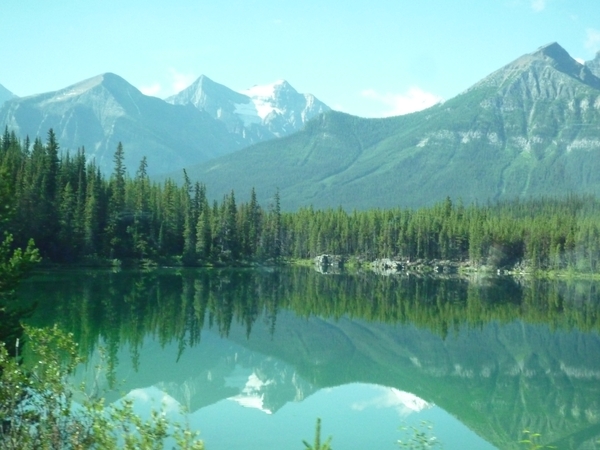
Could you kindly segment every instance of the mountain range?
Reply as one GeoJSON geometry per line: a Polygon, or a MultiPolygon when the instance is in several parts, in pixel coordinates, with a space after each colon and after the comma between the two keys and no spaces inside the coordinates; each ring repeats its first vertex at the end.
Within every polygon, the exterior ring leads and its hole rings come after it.
{"type": "Polygon", "coordinates": [[[342,206],[347,209],[397,206],[416,207],[433,203],[450,196],[466,203],[573,193],[600,195],[600,55],[583,64],[572,58],[558,43],[552,43],[516,59],[450,100],[419,112],[385,119],[366,119],[334,111],[311,95],[298,93],[285,80],[236,92],[203,76],[178,94],[163,100],[145,95],[117,75],[104,74],[55,92],[19,98],[0,89],[0,126],[15,130],[20,137],[44,136],[49,128],[53,128],[64,150],[85,146],[87,156],[94,159],[105,173],[112,172],[112,157],[119,141],[125,146],[125,165],[132,174],[143,156],[148,157],[148,172],[160,181],[168,177],[181,180],[184,167],[191,179],[206,184],[208,196],[218,200],[233,189],[240,199],[246,199],[253,187],[264,204],[278,189],[282,208],[290,210],[309,205],[320,208],[342,206]]]}
{"type": "Polygon", "coordinates": [[[143,157],[147,157],[149,174],[180,170],[185,167],[238,150],[253,143],[286,135],[300,129],[306,121],[329,108],[311,95],[298,93],[289,83],[282,81],[265,86],[255,86],[240,94],[203,76],[182,92],[165,100],[145,95],[118,75],[106,73],[54,92],[18,98],[0,88],[0,126],[7,126],[22,138],[26,136],[44,138],[49,129],[53,129],[63,149],[73,151],[84,146],[88,158],[93,159],[106,175],[113,170],[113,156],[118,143],[122,142],[125,149],[125,165],[132,174],[143,157]]]}
{"type": "Polygon", "coordinates": [[[401,206],[414,207],[434,203],[448,196],[470,202],[573,193],[600,194],[600,56],[584,64],[579,63],[557,44],[553,43],[521,57],[498,70],[454,98],[420,112],[386,119],[365,119],[331,111],[313,120],[301,131],[281,139],[262,143],[188,169],[188,174],[206,184],[211,195],[218,199],[231,189],[246,196],[253,186],[259,194],[269,197],[279,188],[282,208],[291,209],[311,205],[318,208],[342,205],[345,209],[401,206]]]}
{"type": "Polygon", "coordinates": [[[201,76],[189,87],[177,94],[166,99],[168,103],[179,105],[191,104],[200,110],[205,111],[212,117],[226,124],[228,131],[241,136],[246,145],[278,137],[282,137],[300,130],[308,120],[323,112],[331,110],[330,108],[310,94],[299,94],[286,80],[280,80],[272,84],[264,86],[255,86],[241,92],[234,91],[209,79],[205,76],[201,76]]]}

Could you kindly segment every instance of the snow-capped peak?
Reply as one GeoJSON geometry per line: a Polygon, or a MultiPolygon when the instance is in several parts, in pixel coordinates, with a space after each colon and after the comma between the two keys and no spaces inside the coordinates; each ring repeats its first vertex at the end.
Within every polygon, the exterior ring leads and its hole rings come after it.
{"type": "Polygon", "coordinates": [[[257,85],[239,92],[253,99],[257,98],[268,99],[275,99],[277,95],[277,92],[283,89],[292,89],[288,82],[284,80],[278,80],[273,83],[265,85],[257,85]]]}
{"type": "Polygon", "coordinates": [[[250,101],[243,104],[236,104],[236,112],[247,126],[253,123],[262,122],[272,113],[279,114],[283,114],[283,110],[278,105],[278,93],[284,89],[294,89],[284,80],[279,80],[273,83],[265,85],[256,85],[250,88],[240,91],[240,93],[248,97],[250,101]]]}
{"type": "Polygon", "coordinates": [[[257,409],[267,414],[271,414],[274,412],[264,406],[264,388],[270,384],[272,384],[272,380],[262,381],[254,372],[249,376],[245,385],[239,394],[228,399],[234,401],[244,407],[257,409]]]}
{"type": "Polygon", "coordinates": [[[199,109],[208,113],[214,118],[223,122],[231,132],[239,135],[248,144],[287,135],[301,129],[308,120],[321,113],[327,111],[328,107],[309,94],[300,94],[285,80],[281,79],[269,84],[253,86],[247,89],[235,91],[212,81],[205,76],[201,76],[197,81],[179,93],[165,100],[170,103],[185,105],[190,103],[199,109]]]}

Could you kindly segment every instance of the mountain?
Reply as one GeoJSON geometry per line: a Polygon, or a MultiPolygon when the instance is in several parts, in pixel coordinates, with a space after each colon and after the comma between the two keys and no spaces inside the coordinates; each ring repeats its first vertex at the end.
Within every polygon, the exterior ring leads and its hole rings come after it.
{"type": "Polygon", "coordinates": [[[269,85],[255,86],[241,92],[236,92],[202,75],[189,87],[177,94],[165,100],[170,103],[181,105],[191,104],[200,110],[206,112],[212,117],[224,123],[229,131],[242,137],[244,143],[248,145],[266,140],[284,136],[300,130],[306,122],[319,114],[330,110],[330,108],[310,94],[299,94],[286,80],[281,80],[269,85]]]}
{"type": "Polygon", "coordinates": [[[597,52],[594,59],[586,62],[585,65],[595,76],[600,77],[600,51],[598,52],[597,52]]]}
{"type": "Polygon", "coordinates": [[[449,101],[410,115],[383,119],[364,119],[332,111],[314,119],[302,131],[278,140],[265,142],[188,169],[190,176],[205,183],[211,196],[218,198],[233,188],[241,199],[254,187],[261,198],[270,197],[279,188],[282,208],[293,209],[301,206],[359,208],[404,206],[415,207],[433,203],[450,196],[467,202],[508,199],[545,195],[562,195],[570,192],[600,194],[600,79],[594,74],[595,64],[580,64],[555,42],[513,61],[449,101]]]}
{"type": "Polygon", "coordinates": [[[16,132],[18,136],[45,137],[49,129],[53,127],[62,148],[73,151],[84,146],[88,157],[93,158],[105,174],[111,174],[113,167],[113,158],[118,142],[122,142],[125,150],[125,165],[130,172],[135,172],[143,156],[147,156],[149,173],[178,170],[187,165],[196,163],[242,148],[242,141],[228,131],[224,125],[191,105],[173,105],[154,97],[147,96],[119,76],[107,72],[58,91],[8,100],[0,107],[0,126],[7,126],[16,132]]]}
{"type": "Polygon", "coordinates": [[[0,106],[6,101],[16,97],[16,96],[2,85],[0,83],[0,106]]]}

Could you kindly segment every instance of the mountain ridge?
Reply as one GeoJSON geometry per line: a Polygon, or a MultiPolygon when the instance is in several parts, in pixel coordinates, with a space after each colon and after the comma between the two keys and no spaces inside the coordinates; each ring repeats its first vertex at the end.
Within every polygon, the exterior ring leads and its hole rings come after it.
{"type": "Polygon", "coordinates": [[[164,100],[170,103],[184,105],[190,103],[200,110],[208,113],[211,117],[224,123],[229,131],[241,137],[246,145],[262,141],[285,136],[300,130],[307,121],[320,114],[331,109],[311,94],[299,94],[286,80],[280,80],[267,85],[257,85],[239,92],[213,81],[202,74],[198,79],[187,88],[176,94],[164,100]]]}
{"type": "Polygon", "coordinates": [[[169,104],[160,99],[145,95],[118,75],[106,73],[82,81],[56,91],[9,100],[0,107],[0,124],[7,126],[21,136],[44,136],[50,128],[54,129],[62,148],[71,151],[84,146],[87,154],[107,174],[112,171],[112,159],[119,141],[125,146],[125,165],[133,172],[142,158],[147,157],[150,171],[177,170],[193,161],[211,158],[240,148],[241,144],[220,124],[213,121],[207,114],[192,107],[169,104]],[[198,142],[206,143],[204,150],[199,152],[198,142]]]}
{"type": "Polygon", "coordinates": [[[298,133],[276,141],[257,144],[235,153],[187,169],[189,176],[205,183],[211,196],[218,198],[233,189],[244,197],[253,187],[264,199],[279,189],[282,207],[291,210],[311,205],[317,208],[342,206],[347,209],[397,206],[418,207],[434,203],[450,196],[467,202],[509,199],[543,195],[564,195],[568,193],[600,194],[600,131],[596,125],[600,119],[600,81],[589,68],[572,59],[558,44],[553,43],[521,57],[499,69],[454,98],[423,111],[385,119],[366,119],[329,112],[314,120],[298,133]]]}
{"type": "Polygon", "coordinates": [[[14,98],[18,97],[2,85],[0,83],[0,106],[6,101],[13,98],[14,98]]]}
{"type": "MultiPolygon", "coordinates": [[[[311,105],[291,105],[280,94],[272,99],[261,98],[262,106],[270,102],[279,102],[266,117],[259,117],[254,99],[214,82],[204,75],[169,101],[145,95],[119,75],[108,72],[87,79],[58,90],[20,98],[7,94],[4,102],[0,101],[0,126],[13,130],[19,138],[45,136],[49,129],[53,129],[63,149],[73,152],[84,146],[89,161],[93,159],[106,175],[113,171],[113,156],[118,143],[122,143],[125,149],[125,167],[133,174],[142,158],[147,157],[149,174],[172,171],[181,171],[184,167],[238,150],[252,143],[290,133],[302,127],[308,119],[328,108],[325,104],[311,105]],[[236,107],[245,104],[252,105],[256,119],[251,127],[245,126],[236,107]],[[293,111],[298,106],[302,111],[293,111]]],[[[286,91],[296,98],[306,98],[286,83],[286,91]]]]}

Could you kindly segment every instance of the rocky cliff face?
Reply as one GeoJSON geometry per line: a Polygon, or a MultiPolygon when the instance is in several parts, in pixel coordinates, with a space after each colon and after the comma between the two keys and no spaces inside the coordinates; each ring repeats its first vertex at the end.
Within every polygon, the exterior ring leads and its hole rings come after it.
{"type": "Polygon", "coordinates": [[[597,52],[594,59],[591,60],[586,62],[585,65],[596,77],[600,77],[600,52],[597,52]]]}

